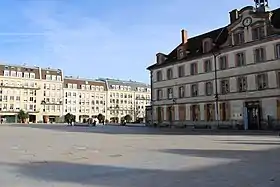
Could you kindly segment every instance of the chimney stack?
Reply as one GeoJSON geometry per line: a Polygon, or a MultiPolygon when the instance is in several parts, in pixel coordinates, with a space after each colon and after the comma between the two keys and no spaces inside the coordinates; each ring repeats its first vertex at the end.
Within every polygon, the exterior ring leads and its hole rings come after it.
{"type": "Polygon", "coordinates": [[[188,35],[186,30],[182,29],[181,31],[181,35],[182,43],[183,44],[187,43],[188,39],[188,35]]]}
{"type": "Polygon", "coordinates": [[[230,23],[232,24],[233,23],[239,18],[238,11],[239,10],[235,9],[233,10],[229,13],[230,15],[230,23]]]}

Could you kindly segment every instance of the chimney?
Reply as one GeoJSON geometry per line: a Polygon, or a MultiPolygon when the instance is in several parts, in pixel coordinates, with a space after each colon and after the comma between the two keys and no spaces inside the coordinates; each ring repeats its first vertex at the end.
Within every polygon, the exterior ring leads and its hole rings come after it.
{"type": "Polygon", "coordinates": [[[233,10],[229,13],[230,15],[230,23],[232,24],[233,23],[239,18],[238,11],[239,10],[235,9],[233,10]]]}
{"type": "Polygon", "coordinates": [[[182,44],[183,44],[187,43],[188,39],[187,31],[183,29],[181,30],[181,34],[182,44]]]}

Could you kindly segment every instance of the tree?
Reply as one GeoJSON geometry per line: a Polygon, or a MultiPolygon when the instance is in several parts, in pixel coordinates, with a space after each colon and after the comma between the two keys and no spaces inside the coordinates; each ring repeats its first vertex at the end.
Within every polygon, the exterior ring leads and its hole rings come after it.
{"type": "Polygon", "coordinates": [[[21,123],[25,123],[27,118],[29,117],[28,113],[27,113],[23,110],[21,109],[18,114],[18,117],[21,122],[21,123]]]}
{"type": "Polygon", "coordinates": [[[69,113],[67,113],[64,118],[66,122],[72,122],[70,121],[74,120],[74,115],[73,115],[69,113]]]}
{"type": "Polygon", "coordinates": [[[125,119],[127,123],[128,122],[132,121],[132,116],[128,114],[125,116],[124,117],[124,121],[125,119]]]}
{"type": "Polygon", "coordinates": [[[104,122],[105,118],[105,116],[101,114],[98,114],[97,119],[98,119],[100,123],[104,122]]]}

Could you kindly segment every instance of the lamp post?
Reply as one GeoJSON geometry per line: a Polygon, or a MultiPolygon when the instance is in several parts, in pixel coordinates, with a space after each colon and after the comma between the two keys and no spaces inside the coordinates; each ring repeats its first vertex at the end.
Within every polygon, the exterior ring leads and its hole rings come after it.
{"type": "Polygon", "coordinates": [[[219,108],[218,110],[219,103],[218,105],[219,101],[218,88],[217,71],[217,57],[218,57],[220,53],[218,53],[218,51],[213,50],[212,52],[214,59],[214,73],[215,89],[215,97],[214,95],[215,99],[216,119],[218,124],[217,124],[219,128],[219,108]]]}

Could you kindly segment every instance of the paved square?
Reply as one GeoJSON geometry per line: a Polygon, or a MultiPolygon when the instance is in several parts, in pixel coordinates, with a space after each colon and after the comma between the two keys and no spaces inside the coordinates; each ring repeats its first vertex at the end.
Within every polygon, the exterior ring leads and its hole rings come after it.
{"type": "Polygon", "coordinates": [[[261,187],[280,186],[280,137],[271,135],[242,135],[205,133],[201,134],[195,133],[178,133],[179,130],[168,129],[164,130],[139,127],[115,127],[111,126],[85,127],[68,127],[60,125],[14,125],[12,126],[0,126],[0,186],[7,187],[48,187],[52,186],[59,187],[103,186],[114,187],[187,187],[225,187],[229,186],[240,187],[261,187]]]}

